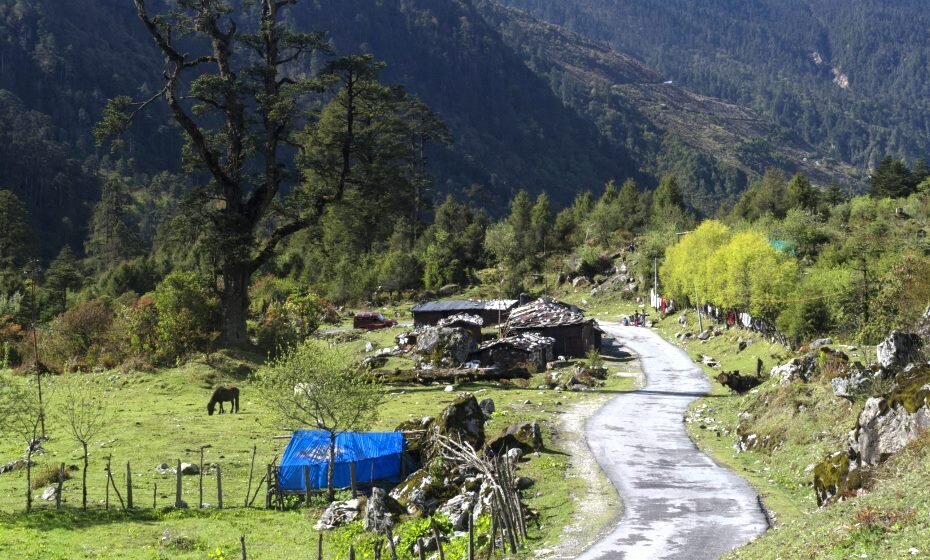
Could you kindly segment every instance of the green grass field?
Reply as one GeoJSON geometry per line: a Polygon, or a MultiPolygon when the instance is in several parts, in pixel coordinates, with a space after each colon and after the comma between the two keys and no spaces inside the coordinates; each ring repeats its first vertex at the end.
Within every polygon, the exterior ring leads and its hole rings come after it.
{"type": "MultiPolygon", "coordinates": [[[[88,384],[107,397],[111,420],[91,445],[88,475],[90,511],[80,512],[80,471],[63,486],[64,511],[54,511],[54,502],[36,501],[34,513],[25,514],[25,470],[0,476],[0,558],[238,558],[239,536],[245,534],[250,558],[310,558],[318,537],[313,528],[321,507],[285,512],[265,511],[262,492],[251,509],[243,508],[253,445],[257,448],[255,486],[274,457],[282,452],[288,440],[274,438],[288,433],[274,424],[271,413],[252,393],[247,371],[255,366],[255,357],[231,356],[223,352],[176,368],[147,373],[107,372],[69,375],[69,380],[88,384]],[[206,446],[203,463],[221,465],[225,508],[233,508],[216,511],[216,479],[212,469],[203,479],[203,500],[211,507],[197,511],[199,476],[183,476],[184,498],[193,509],[177,511],[165,507],[174,504],[174,476],[155,473],[158,463],[199,462],[201,446],[206,446]],[[215,384],[236,383],[242,391],[241,413],[207,416],[205,407],[215,384]],[[125,499],[126,462],[131,462],[135,510],[124,513],[111,490],[109,511],[104,510],[106,458],[111,455],[116,483],[125,499]]],[[[462,391],[494,399],[498,409],[485,428],[492,435],[511,423],[526,420],[542,420],[547,450],[523,464],[521,473],[538,481],[527,495],[529,506],[540,511],[540,526],[531,525],[530,548],[545,548],[559,543],[564,528],[584,506],[570,497],[581,494],[589,482],[573,475],[571,458],[561,451],[552,429],[561,413],[578,401],[604,401],[612,394],[632,388],[632,380],[612,374],[605,388],[587,393],[567,393],[536,389],[544,377],[539,373],[524,388],[490,383],[466,384],[446,393],[445,386],[387,386],[389,395],[375,430],[392,430],[404,419],[437,414],[462,391]]],[[[52,414],[47,425],[50,436],[33,475],[60,463],[81,465],[81,447],[68,437],[61,420],[52,414]]],[[[347,344],[362,352],[368,340],[377,348],[391,345],[400,328],[363,334],[347,344]]],[[[4,463],[22,455],[24,443],[6,440],[0,446],[0,460],[4,463]]],[[[347,538],[338,530],[325,535],[326,558],[339,558],[333,549],[347,538]]],[[[581,434],[562,434],[563,439],[581,434]]],[[[38,497],[43,487],[32,491],[38,497]]]]}

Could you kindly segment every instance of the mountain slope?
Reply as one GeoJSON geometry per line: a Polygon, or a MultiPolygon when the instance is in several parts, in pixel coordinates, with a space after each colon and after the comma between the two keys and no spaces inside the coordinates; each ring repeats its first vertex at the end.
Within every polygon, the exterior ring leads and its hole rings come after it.
{"type": "Polygon", "coordinates": [[[713,213],[722,201],[738,195],[749,176],[759,175],[770,165],[790,173],[802,172],[821,185],[838,184],[854,189],[862,186],[857,171],[849,166],[817,156],[815,149],[800,138],[775,124],[768,118],[747,108],[715,98],[699,95],[678,86],[634,58],[560,27],[536,20],[525,13],[488,0],[479,3],[482,13],[500,29],[506,43],[523,55],[528,65],[546,78],[565,103],[574,106],[597,122],[602,132],[618,144],[634,146],[638,162],[653,173],[674,172],[687,184],[689,204],[708,214],[713,213]]]}
{"type": "Polygon", "coordinates": [[[862,168],[873,166],[886,152],[912,158],[930,153],[928,106],[930,102],[930,49],[925,40],[929,19],[924,3],[917,0],[760,0],[752,2],[737,0],[700,1],[696,0],[504,0],[509,5],[527,9],[535,16],[559,24],[636,56],[691,90],[754,108],[816,147],[820,156],[850,162],[862,168]]]}

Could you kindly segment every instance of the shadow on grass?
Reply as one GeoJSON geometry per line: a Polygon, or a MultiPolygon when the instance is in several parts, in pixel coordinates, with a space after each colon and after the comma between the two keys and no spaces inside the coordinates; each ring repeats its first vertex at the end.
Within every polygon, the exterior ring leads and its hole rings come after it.
{"type": "Polygon", "coordinates": [[[215,519],[219,517],[237,517],[241,515],[252,515],[266,510],[254,508],[236,508],[220,510],[212,509],[176,509],[167,507],[156,509],[147,508],[124,511],[112,508],[108,511],[104,509],[90,508],[86,511],[78,509],[63,508],[62,510],[35,510],[28,514],[24,512],[16,513],[0,512],[0,531],[5,527],[19,527],[40,531],[71,530],[103,525],[125,523],[158,524],[169,520],[192,519],[215,519]]]}

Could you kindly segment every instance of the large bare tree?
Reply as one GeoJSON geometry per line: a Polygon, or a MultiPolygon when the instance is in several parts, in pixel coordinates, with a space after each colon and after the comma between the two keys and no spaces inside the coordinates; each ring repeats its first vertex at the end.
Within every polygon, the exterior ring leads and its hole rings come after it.
{"type": "Polygon", "coordinates": [[[247,343],[246,322],[251,275],[272,258],[279,244],[290,235],[314,224],[327,205],[342,199],[352,166],[351,149],[354,140],[351,128],[343,140],[342,180],[330,185],[301,186],[283,197],[282,186],[299,183],[294,173],[291,146],[300,144],[296,136],[306,125],[307,98],[341,82],[348,88],[354,77],[332,65],[329,72],[311,74],[301,62],[313,53],[327,53],[323,34],[293,32],[282,23],[283,12],[298,0],[256,0],[234,4],[227,0],[178,0],[169,12],[156,15],[150,13],[147,0],[134,0],[140,19],[165,58],[164,87],[152,97],[141,101],[123,97],[111,100],[97,129],[98,139],[112,138],[127,129],[137,115],[156,102],[164,102],[186,137],[185,161],[210,179],[197,191],[198,211],[207,213],[217,256],[217,276],[223,311],[222,341],[233,346],[247,343]]]}

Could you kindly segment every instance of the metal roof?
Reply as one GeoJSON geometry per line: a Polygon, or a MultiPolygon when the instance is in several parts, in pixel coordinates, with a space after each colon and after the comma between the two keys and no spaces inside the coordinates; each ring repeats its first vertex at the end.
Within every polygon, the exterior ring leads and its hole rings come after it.
{"type": "Polygon", "coordinates": [[[554,338],[548,337],[533,333],[521,333],[502,339],[486,342],[480,346],[480,350],[484,350],[504,346],[509,346],[524,351],[531,352],[548,346],[552,346],[556,343],[554,338]]]}
{"type": "Polygon", "coordinates": [[[515,300],[493,300],[489,301],[469,300],[445,300],[441,301],[436,301],[422,302],[416,305],[412,308],[412,312],[416,313],[423,312],[462,312],[488,310],[499,310],[503,311],[513,308],[518,302],[515,300]]]}

